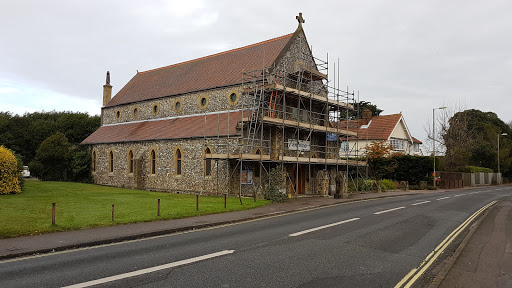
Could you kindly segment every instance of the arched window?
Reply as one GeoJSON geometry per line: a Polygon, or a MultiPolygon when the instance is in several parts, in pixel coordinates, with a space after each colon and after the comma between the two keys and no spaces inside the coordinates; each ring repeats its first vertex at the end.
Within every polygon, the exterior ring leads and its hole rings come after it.
{"type": "Polygon", "coordinates": [[[93,151],[92,154],[92,171],[95,172],[96,170],[96,151],[93,151]]]}
{"type": "Polygon", "coordinates": [[[109,154],[109,172],[112,173],[114,172],[114,155],[113,151],[110,151],[109,154]]]}
{"type": "MultiPolygon", "coordinates": [[[[254,170],[254,177],[255,177],[259,178],[261,173],[261,164],[258,160],[257,162],[253,162],[255,163],[254,170]]],[[[256,149],[255,154],[260,155],[261,155],[261,151],[258,147],[258,149],[256,149]]]]}
{"type": "Polygon", "coordinates": [[[211,151],[209,147],[207,147],[204,152],[205,155],[203,156],[205,157],[204,164],[204,176],[211,176],[212,168],[212,159],[210,158],[206,158],[207,154],[211,154],[211,151]]]}
{"type": "Polygon", "coordinates": [[[129,163],[128,162],[129,172],[131,175],[134,171],[134,155],[132,150],[129,151],[128,159],[129,163]]]}
{"type": "Polygon", "coordinates": [[[182,175],[182,155],[181,150],[182,149],[178,148],[175,153],[176,171],[176,175],[182,175]]]}
{"type": "Polygon", "coordinates": [[[156,154],[155,150],[151,150],[151,156],[150,154],[151,160],[151,174],[156,174],[156,154]]]}

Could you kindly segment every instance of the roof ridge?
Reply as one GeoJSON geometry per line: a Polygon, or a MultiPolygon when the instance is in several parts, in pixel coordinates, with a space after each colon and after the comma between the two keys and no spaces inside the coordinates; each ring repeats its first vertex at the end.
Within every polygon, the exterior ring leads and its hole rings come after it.
{"type": "Polygon", "coordinates": [[[241,47],[225,51],[194,59],[174,64],[149,70],[143,71],[137,71],[137,74],[142,74],[146,73],[163,69],[172,67],[189,63],[214,57],[225,54],[249,48],[264,44],[275,41],[283,39],[289,37],[290,37],[295,33],[291,33],[285,35],[273,38],[260,42],[241,47]]]}

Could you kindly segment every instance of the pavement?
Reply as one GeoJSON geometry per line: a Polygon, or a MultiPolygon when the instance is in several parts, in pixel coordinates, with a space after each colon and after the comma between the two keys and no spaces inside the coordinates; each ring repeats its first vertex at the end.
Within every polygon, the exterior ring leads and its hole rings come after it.
{"type": "Polygon", "coordinates": [[[512,287],[512,198],[506,198],[490,208],[480,220],[474,224],[474,226],[459,246],[452,257],[448,259],[446,267],[437,276],[429,288],[453,288],[462,287],[466,288],[479,287],[512,287]]]}
{"type": "MultiPolygon", "coordinates": [[[[448,190],[423,190],[421,191],[393,191],[381,193],[373,193],[351,194],[350,199],[316,198],[304,198],[290,199],[284,203],[275,203],[249,210],[240,211],[170,220],[147,222],[88,229],[0,239],[0,260],[18,257],[52,252],[124,241],[234,223],[333,205],[349,202],[389,197],[443,192],[448,190]]],[[[512,287],[512,199],[507,198],[495,205],[482,217],[464,239],[454,255],[431,284],[429,287],[512,287]]]]}

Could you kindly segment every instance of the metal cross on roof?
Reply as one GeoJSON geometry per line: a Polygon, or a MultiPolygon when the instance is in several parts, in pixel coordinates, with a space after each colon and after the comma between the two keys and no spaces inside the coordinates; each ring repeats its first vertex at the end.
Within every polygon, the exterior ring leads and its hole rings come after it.
{"type": "Polygon", "coordinates": [[[302,18],[302,14],[300,11],[299,16],[296,16],[296,20],[297,19],[299,23],[299,27],[302,27],[302,23],[305,23],[305,21],[303,17],[302,18]]]}

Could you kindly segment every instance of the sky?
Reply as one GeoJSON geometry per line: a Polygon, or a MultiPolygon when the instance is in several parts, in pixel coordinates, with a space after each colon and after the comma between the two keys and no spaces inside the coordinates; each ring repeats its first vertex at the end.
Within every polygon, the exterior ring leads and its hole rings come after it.
{"type": "Polygon", "coordinates": [[[432,109],[447,105],[446,114],[471,109],[494,112],[505,122],[512,121],[512,0],[463,1],[459,0],[376,1],[309,1],[288,0],[276,1],[184,0],[173,1],[96,0],[80,1],[58,0],[33,1],[19,0],[14,1],[0,0],[0,110],[18,114],[39,111],[78,111],[98,115],[101,110],[106,71],[110,71],[114,94],[118,92],[136,73],[185,61],[248,45],[294,32],[298,24],[295,17],[301,11],[305,20],[303,26],[314,56],[329,62],[329,76],[332,84],[335,62],[338,85],[358,94],[360,100],[372,102],[387,114],[402,113],[412,136],[428,143],[426,129],[432,124],[432,109]]]}

